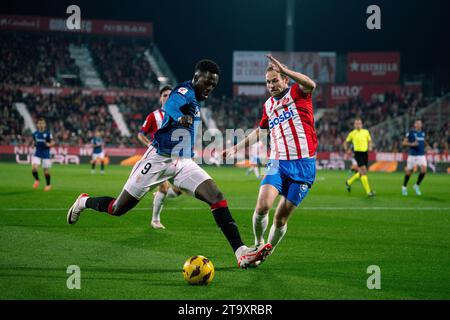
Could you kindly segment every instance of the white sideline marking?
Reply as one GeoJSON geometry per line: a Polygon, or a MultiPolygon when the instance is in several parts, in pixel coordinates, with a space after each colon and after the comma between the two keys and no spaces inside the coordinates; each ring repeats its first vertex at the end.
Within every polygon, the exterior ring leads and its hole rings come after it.
{"type": "MultiPolygon", "coordinates": [[[[371,211],[380,210],[387,210],[404,211],[408,210],[413,211],[437,211],[450,210],[449,206],[440,208],[436,207],[421,207],[423,208],[415,207],[340,207],[336,208],[330,207],[299,207],[303,211],[317,211],[321,210],[326,211],[334,211],[357,210],[371,211]]],[[[68,210],[69,207],[65,208],[0,208],[0,211],[64,211],[68,210]]],[[[168,208],[164,208],[163,211],[176,211],[199,210],[206,210],[209,208],[205,207],[186,207],[174,208],[176,207],[168,208]]],[[[254,210],[254,207],[230,207],[230,209],[235,210],[254,210]]],[[[151,211],[151,207],[147,208],[135,208],[131,211],[151,211]]]]}

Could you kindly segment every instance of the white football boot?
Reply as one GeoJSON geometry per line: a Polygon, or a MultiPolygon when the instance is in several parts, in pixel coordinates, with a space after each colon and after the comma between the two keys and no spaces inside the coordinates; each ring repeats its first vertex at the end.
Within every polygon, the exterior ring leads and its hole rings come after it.
{"type": "Polygon", "coordinates": [[[413,189],[414,189],[417,196],[421,196],[422,194],[419,188],[419,185],[415,184],[414,183],[413,189]]]}
{"type": "Polygon", "coordinates": [[[403,186],[402,187],[402,195],[404,196],[408,196],[407,187],[403,186]]]}
{"type": "Polygon", "coordinates": [[[155,220],[151,222],[151,227],[155,229],[165,229],[165,226],[161,224],[162,223],[158,220],[155,220]]]}
{"type": "Polygon", "coordinates": [[[74,203],[69,210],[67,216],[67,223],[71,225],[71,224],[75,224],[78,220],[82,211],[86,208],[85,207],[80,205],[80,199],[82,199],[84,197],[88,197],[88,194],[84,193],[80,194],[74,203]]]}
{"type": "Polygon", "coordinates": [[[270,253],[272,249],[272,245],[268,243],[260,246],[256,248],[243,246],[239,248],[236,252],[236,256],[238,261],[238,267],[245,269],[252,265],[257,265],[257,262],[260,262],[266,259],[266,258],[270,253]]]}

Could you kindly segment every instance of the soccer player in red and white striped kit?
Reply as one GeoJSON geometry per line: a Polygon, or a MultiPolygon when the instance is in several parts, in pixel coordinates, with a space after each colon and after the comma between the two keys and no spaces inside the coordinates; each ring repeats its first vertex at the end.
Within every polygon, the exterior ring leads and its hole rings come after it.
{"type": "Polygon", "coordinates": [[[269,232],[268,241],[273,247],[272,252],[285,234],[287,229],[287,222],[290,215],[307,195],[315,179],[317,139],[314,123],[312,99],[312,94],[316,86],[315,82],[305,75],[295,71],[291,70],[270,55],[268,55],[269,65],[266,71],[266,85],[271,97],[264,103],[262,117],[258,128],[254,131],[244,140],[225,152],[226,156],[231,156],[247,144],[251,145],[262,138],[261,134],[270,134],[270,147],[271,151],[266,174],[261,183],[256,206],[253,216],[253,228],[256,246],[264,242],[264,233],[268,225],[268,213],[278,195],[282,196],[275,211],[273,222],[269,232]],[[293,86],[289,85],[290,78],[294,81],[293,86]]]}

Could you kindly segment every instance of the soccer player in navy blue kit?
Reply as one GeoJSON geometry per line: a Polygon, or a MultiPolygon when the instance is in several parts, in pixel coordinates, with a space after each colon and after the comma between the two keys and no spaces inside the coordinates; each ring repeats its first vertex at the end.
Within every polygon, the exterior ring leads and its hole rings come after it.
{"type": "Polygon", "coordinates": [[[100,173],[104,175],[104,158],[105,158],[103,149],[104,145],[103,139],[102,139],[100,131],[96,130],[95,135],[92,139],[91,142],[93,149],[91,164],[91,173],[95,173],[95,168],[97,160],[98,159],[100,159],[101,163],[101,169],[100,173]]]}
{"type": "Polygon", "coordinates": [[[52,135],[49,130],[46,129],[46,122],[44,118],[39,118],[37,124],[38,130],[33,133],[33,137],[35,152],[32,158],[32,174],[35,179],[33,186],[34,189],[38,188],[40,181],[38,173],[38,168],[41,164],[44,171],[44,175],[46,180],[46,185],[43,191],[47,191],[51,190],[51,185],[49,169],[51,168],[52,163],[50,157],[50,149],[55,143],[53,139],[52,135]]]}
{"type": "Polygon", "coordinates": [[[419,169],[420,167],[420,172],[416,184],[414,184],[413,188],[418,196],[420,196],[421,192],[419,187],[425,176],[427,168],[427,162],[425,154],[426,141],[425,136],[425,132],[422,131],[422,120],[416,120],[414,124],[414,130],[410,130],[407,134],[403,141],[403,146],[409,147],[409,154],[407,160],[407,164],[405,168],[405,173],[404,182],[402,188],[402,195],[407,196],[408,194],[407,189],[407,185],[413,170],[416,165],[419,169]]]}
{"type": "Polygon", "coordinates": [[[126,183],[117,199],[110,197],[90,197],[86,194],[81,193],[67,213],[67,223],[72,224],[77,222],[82,211],[87,208],[117,216],[123,215],[137,205],[141,198],[153,188],[165,181],[171,179],[174,185],[194,197],[208,204],[215,220],[234,251],[239,267],[246,268],[262,260],[270,253],[272,247],[269,243],[253,248],[245,246],[241,239],[238,228],[230,213],[226,199],[208,173],[192,160],[194,148],[195,133],[201,120],[200,113],[200,101],[205,101],[218,84],[220,71],[218,65],[210,60],[201,60],[196,65],[193,79],[182,83],[175,87],[164,105],[165,111],[163,122],[160,128],[155,133],[152,144],[145,153],[140,161],[136,163],[126,183]]]}

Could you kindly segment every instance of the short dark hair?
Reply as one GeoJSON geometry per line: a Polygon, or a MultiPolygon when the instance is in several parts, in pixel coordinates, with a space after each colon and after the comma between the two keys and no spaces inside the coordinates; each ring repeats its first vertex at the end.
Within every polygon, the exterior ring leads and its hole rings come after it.
{"type": "Polygon", "coordinates": [[[37,122],[42,121],[46,122],[45,118],[43,117],[38,117],[37,122]]]}
{"type": "Polygon", "coordinates": [[[162,95],[163,92],[167,90],[168,90],[172,91],[173,89],[170,85],[166,85],[162,87],[159,92],[159,95],[162,95]]]}
{"type": "Polygon", "coordinates": [[[218,65],[213,61],[208,59],[204,59],[202,60],[201,60],[196,64],[195,69],[197,71],[208,72],[208,71],[215,74],[220,75],[220,69],[218,65]]]}

